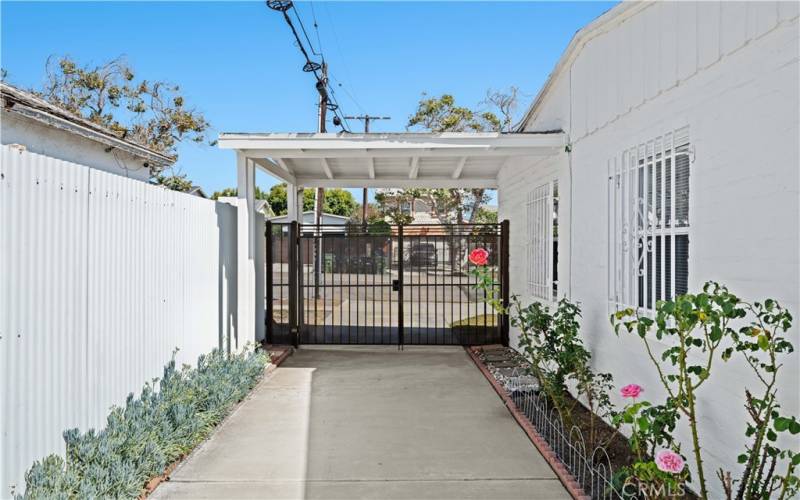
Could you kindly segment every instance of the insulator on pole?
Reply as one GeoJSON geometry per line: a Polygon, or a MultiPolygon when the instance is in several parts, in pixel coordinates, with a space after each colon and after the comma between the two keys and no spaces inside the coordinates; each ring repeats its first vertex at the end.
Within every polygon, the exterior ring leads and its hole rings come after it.
{"type": "Polygon", "coordinates": [[[316,90],[317,88],[319,94],[325,99],[328,97],[327,90],[325,83],[321,80],[316,81],[316,90]]]}
{"type": "Polygon", "coordinates": [[[277,11],[284,12],[290,9],[293,5],[292,0],[266,0],[266,3],[269,8],[277,11]]]}
{"type": "Polygon", "coordinates": [[[310,60],[304,64],[303,69],[304,72],[315,72],[320,70],[322,66],[318,63],[310,60]]]}

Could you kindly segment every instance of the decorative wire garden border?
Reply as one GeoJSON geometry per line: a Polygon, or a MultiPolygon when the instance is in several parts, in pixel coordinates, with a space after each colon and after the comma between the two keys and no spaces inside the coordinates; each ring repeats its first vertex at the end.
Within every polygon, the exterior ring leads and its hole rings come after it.
{"type": "Polygon", "coordinates": [[[529,375],[514,375],[504,378],[501,383],[515,404],[551,448],[557,457],[564,465],[587,495],[592,499],[624,499],[624,495],[612,482],[613,471],[610,458],[605,448],[599,445],[589,455],[583,434],[577,426],[573,425],[567,433],[560,415],[538,388],[534,378],[529,375]]]}

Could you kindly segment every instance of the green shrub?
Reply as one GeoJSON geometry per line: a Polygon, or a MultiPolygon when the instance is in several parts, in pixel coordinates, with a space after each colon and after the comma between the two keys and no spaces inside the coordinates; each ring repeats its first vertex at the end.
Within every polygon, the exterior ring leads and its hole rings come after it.
{"type": "Polygon", "coordinates": [[[186,454],[205,438],[224,417],[235,403],[242,400],[262,375],[269,358],[262,352],[247,352],[239,354],[227,354],[216,350],[210,354],[199,357],[196,369],[186,365],[176,370],[174,358],[165,367],[163,377],[145,385],[140,396],[136,399],[131,393],[123,407],[112,406],[105,429],[80,433],[78,429],[69,429],[63,434],[66,445],[66,459],[53,454],[34,463],[26,475],[26,498],[138,498],[148,480],[161,474],[168,465],[186,454]]]}

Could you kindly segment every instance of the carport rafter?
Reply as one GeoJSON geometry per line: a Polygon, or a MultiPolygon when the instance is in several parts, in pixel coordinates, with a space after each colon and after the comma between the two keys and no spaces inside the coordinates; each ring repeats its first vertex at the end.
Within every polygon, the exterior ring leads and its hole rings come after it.
{"type": "Polygon", "coordinates": [[[220,148],[235,150],[269,173],[291,184],[310,187],[496,187],[499,170],[516,158],[524,163],[529,158],[553,156],[562,151],[566,141],[564,133],[455,133],[291,134],[221,134],[219,140],[220,148]]]}

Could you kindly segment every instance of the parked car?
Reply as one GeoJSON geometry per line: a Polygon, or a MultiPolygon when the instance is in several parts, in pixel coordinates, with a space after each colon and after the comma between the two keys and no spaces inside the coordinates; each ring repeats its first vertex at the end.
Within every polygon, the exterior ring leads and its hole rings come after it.
{"type": "Polygon", "coordinates": [[[426,266],[435,265],[437,261],[437,250],[434,244],[428,243],[421,243],[412,245],[409,253],[408,262],[412,265],[426,266]]]}

